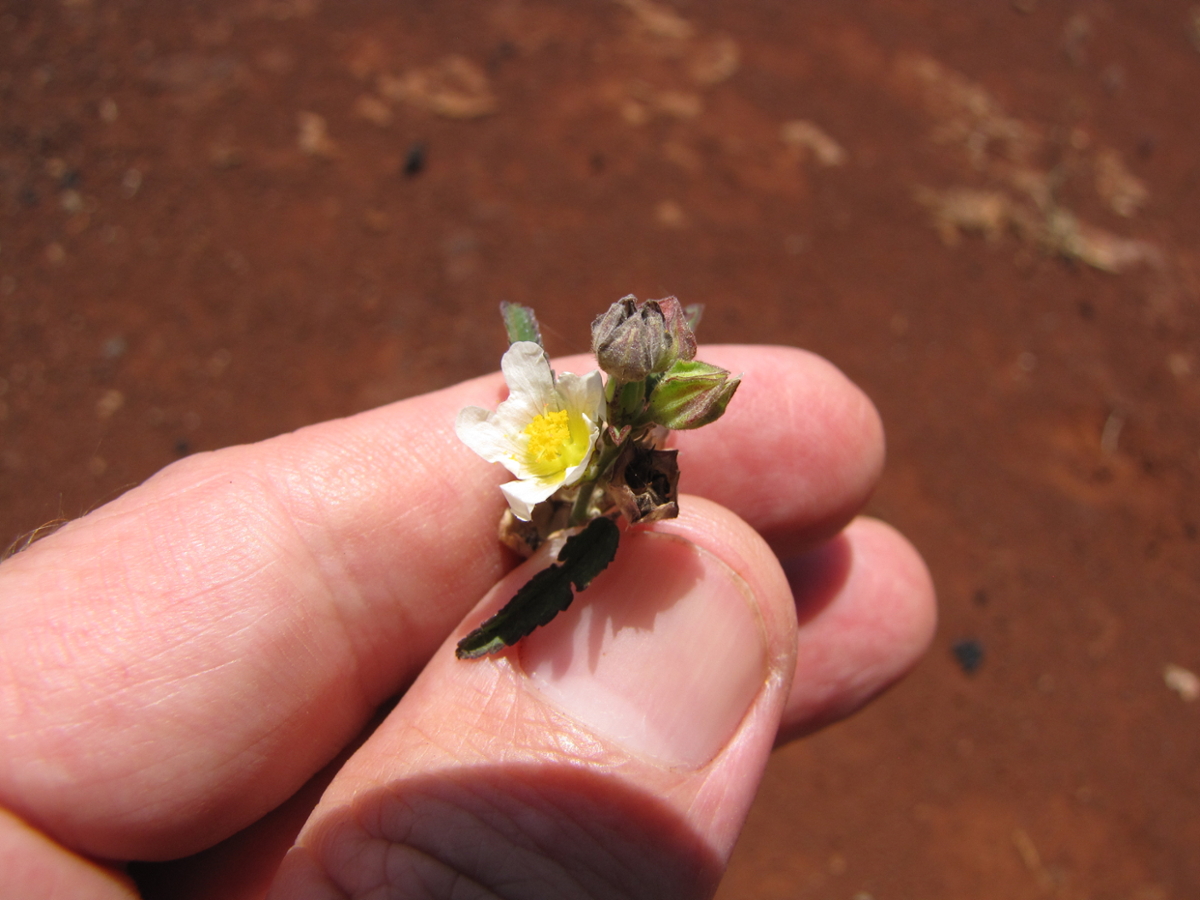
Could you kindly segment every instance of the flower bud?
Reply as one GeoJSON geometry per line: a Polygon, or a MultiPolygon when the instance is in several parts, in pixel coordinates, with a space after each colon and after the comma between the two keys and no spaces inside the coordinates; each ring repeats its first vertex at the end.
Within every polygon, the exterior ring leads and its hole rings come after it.
{"type": "Polygon", "coordinates": [[[670,429],[692,429],[711,423],[721,417],[740,383],[740,377],[731,377],[728,371],[702,362],[679,360],[662,377],[650,396],[649,411],[654,421],[670,429]]]}
{"type": "Polygon", "coordinates": [[[634,382],[644,380],[648,375],[664,372],[678,360],[690,360],[696,353],[696,340],[687,322],[687,316],[677,299],[672,297],[640,303],[631,295],[614,303],[606,313],[595,320],[592,327],[593,349],[601,368],[619,382],[634,382]]]}

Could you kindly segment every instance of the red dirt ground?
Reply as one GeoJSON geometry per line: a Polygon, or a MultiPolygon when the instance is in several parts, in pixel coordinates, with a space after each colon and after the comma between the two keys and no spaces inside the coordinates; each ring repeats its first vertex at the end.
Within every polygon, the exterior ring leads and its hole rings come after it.
{"type": "Polygon", "coordinates": [[[1200,8],[1188,0],[940,4],[919,0],[708,2],[494,2],[4,0],[0,4],[0,536],[6,541],[104,502],[184,453],[254,440],[493,370],[504,345],[494,309],[501,298],[537,306],[553,353],[584,350],[590,317],[625,293],[707,303],[704,340],[796,344],[829,356],[875,398],[888,428],[891,458],[871,511],[906,531],[926,555],[939,588],[942,622],[934,649],[912,677],[861,716],[775,754],[720,898],[1181,900],[1200,895],[1200,706],[1164,667],[1200,672],[1200,122],[1200,8]],[[966,640],[984,655],[970,674],[951,650],[966,640]]]}

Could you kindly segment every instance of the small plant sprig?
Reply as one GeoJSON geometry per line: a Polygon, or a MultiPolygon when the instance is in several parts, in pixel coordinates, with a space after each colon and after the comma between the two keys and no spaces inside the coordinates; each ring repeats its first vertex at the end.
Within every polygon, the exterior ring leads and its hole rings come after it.
{"type": "Polygon", "coordinates": [[[699,428],[719,419],[741,382],[724,369],[694,360],[701,305],[683,307],[675,297],[639,302],[631,295],[618,301],[592,323],[592,347],[600,368],[584,376],[552,372],[533,309],[508,302],[500,305],[510,343],[501,365],[510,395],[493,411],[468,406],[457,415],[456,433],[464,444],[488,461],[503,464],[517,479],[501,486],[509,505],[500,522],[500,540],[525,557],[544,545],[556,554],[557,562],[533,576],[501,610],[457,644],[459,659],[479,658],[511,646],[562,611],[614,558],[620,538],[618,518],[630,525],[677,517],[678,451],[663,447],[670,430],[699,428]]]}

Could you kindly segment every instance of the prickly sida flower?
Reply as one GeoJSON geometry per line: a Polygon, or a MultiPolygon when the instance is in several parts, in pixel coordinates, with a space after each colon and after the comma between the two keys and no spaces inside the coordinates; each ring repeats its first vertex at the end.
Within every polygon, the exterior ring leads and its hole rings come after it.
{"type": "Polygon", "coordinates": [[[528,340],[513,343],[502,359],[502,369],[510,394],[492,413],[479,407],[464,408],[457,417],[455,431],[461,441],[485,460],[502,464],[519,480],[505,484],[501,488],[515,516],[526,521],[532,517],[534,507],[561,488],[572,486],[583,476],[592,457],[606,404],[602,377],[598,369],[585,376],[564,373],[556,379],[542,347],[528,340]]]}

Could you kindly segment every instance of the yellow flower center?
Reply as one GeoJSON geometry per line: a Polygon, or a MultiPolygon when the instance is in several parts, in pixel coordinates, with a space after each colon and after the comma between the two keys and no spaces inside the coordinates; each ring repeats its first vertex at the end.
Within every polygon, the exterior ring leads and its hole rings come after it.
{"type": "Polygon", "coordinates": [[[581,462],[588,451],[588,430],[581,414],[560,410],[545,412],[535,417],[522,432],[529,437],[526,454],[526,464],[533,474],[541,478],[552,477],[581,462]]]}
{"type": "Polygon", "coordinates": [[[528,451],[533,460],[540,461],[549,461],[561,455],[564,445],[570,438],[567,412],[565,410],[543,413],[535,418],[524,430],[529,437],[528,451]]]}

